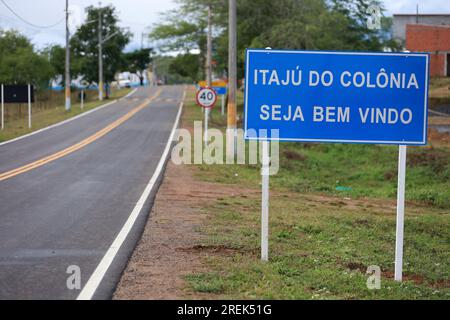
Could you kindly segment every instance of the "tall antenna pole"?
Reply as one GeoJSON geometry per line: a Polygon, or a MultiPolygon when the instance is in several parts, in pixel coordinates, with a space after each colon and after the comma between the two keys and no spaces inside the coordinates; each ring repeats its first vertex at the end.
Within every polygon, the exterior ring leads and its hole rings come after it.
{"type": "Polygon", "coordinates": [[[207,85],[209,87],[211,87],[212,83],[212,10],[211,5],[208,5],[208,21],[207,42],[207,57],[206,61],[207,85]]]}
{"type": "Polygon", "coordinates": [[[99,78],[98,87],[99,91],[98,92],[99,96],[99,100],[102,101],[103,99],[103,64],[102,43],[102,15],[101,11],[102,9],[100,5],[98,13],[98,48],[99,68],[99,78]]]}
{"type": "Polygon", "coordinates": [[[66,111],[70,111],[71,107],[71,90],[70,85],[71,87],[70,68],[70,54],[69,27],[68,23],[69,19],[69,9],[68,11],[69,0],[66,0],[66,47],[65,68],[65,109],[66,111]]]}
{"type": "Polygon", "coordinates": [[[416,7],[416,24],[420,23],[419,22],[419,5],[417,2],[416,7]]]}
{"type": "MultiPolygon", "coordinates": [[[[207,87],[211,88],[212,84],[212,12],[211,3],[208,6],[208,16],[207,23],[208,21],[207,40],[207,45],[206,66],[206,77],[207,87]]],[[[210,110],[209,108],[205,108],[204,113],[205,117],[204,128],[204,140],[205,146],[208,142],[208,122],[209,118],[210,110]]]]}
{"type": "Polygon", "coordinates": [[[227,156],[230,157],[230,156],[234,157],[236,142],[236,128],[237,124],[236,115],[236,97],[237,75],[237,47],[236,24],[236,0],[229,0],[229,30],[228,75],[228,95],[227,118],[227,140],[231,138],[233,139],[231,143],[227,143],[227,156]]]}

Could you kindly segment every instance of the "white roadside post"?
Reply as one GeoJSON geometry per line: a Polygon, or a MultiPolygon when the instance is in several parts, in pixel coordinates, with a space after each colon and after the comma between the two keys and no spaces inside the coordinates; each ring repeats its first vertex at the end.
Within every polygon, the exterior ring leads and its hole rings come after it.
{"type": "Polygon", "coordinates": [[[269,221],[269,161],[270,163],[269,152],[270,143],[267,139],[262,142],[262,155],[261,159],[262,163],[262,168],[261,172],[262,178],[262,198],[261,221],[261,261],[268,261],[268,253],[269,221]]]}
{"type": "MultiPolygon", "coordinates": [[[[262,159],[261,157],[262,164],[262,195],[261,218],[261,261],[268,261],[268,253],[269,221],[269,163],[270,159],[269,156],[269,152],[270,142],[267,140],[262,140],[262,159]]],[[[271,47],[266,47],[266,49],[271,50],[271,47]]]]}
{"type": "Polygon", "coordinates": [[[406,165],[406,145],[400,145],[399,148],[398,176],[397,203],[396,233],[395,261],[395,275],[394,277],[395,281],[402,281],[403,250],[404,224],[404,213],[405,191],[406,165]]]}
{"type": "Polygon", "coordinates": [[[1,128],[3,131],[4,127],[4,86],[5,85],[1,84],[1,128]]]}
{"type": "Polygon", "coordinates": [[[85,90],[81,89],[81,110],[85,109],[84,108],[84,91],[85,90]]]}
{"type": "Polygon", "coordinates": [[[204,113],[204,141],[205,145],[207,144],[208,140],[208,124],[209,112],[209,108],[205,108],[204,113]]]}
{"type": "Polygon", "coordinates": [[[225,95],[223,95],[225,94],[221,95],[221,115],[224,116],[224,111],[225,99],[225,95]]]}
{"type": "Polygon", "coordinates": [[[31,128],[31,86],[32,85],[28,84],[28,127],[31,128]]]}

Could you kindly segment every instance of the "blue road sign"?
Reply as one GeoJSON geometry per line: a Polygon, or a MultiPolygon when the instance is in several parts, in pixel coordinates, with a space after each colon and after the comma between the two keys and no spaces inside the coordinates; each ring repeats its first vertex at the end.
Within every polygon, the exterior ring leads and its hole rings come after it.
{"type": "Polygon", "coordinates": [[[213,88],[216,92],[217,95],[226,95],[227,93],[227,88],[225,87],[213,87],[213,88]]]}
{"type": "Polygon", "coordinates": [[[245,139],[292,141],[389,144],[424,145],[427,140],[427,113],[429,56],[425,53],[379,53],[304,51],[248,49],[246,53],[245,102],[245,139]]]}
{"type": "MultiPolygon", "coordinates": [[[[217,95],[226,95],[227,93],[227,87],[222,87],[214,86],[212,87],[214,91],[215,91],[217,95]]],[[[199,90],[201,87],[202,86],[196,85],[197,90],[199,90]]]]}

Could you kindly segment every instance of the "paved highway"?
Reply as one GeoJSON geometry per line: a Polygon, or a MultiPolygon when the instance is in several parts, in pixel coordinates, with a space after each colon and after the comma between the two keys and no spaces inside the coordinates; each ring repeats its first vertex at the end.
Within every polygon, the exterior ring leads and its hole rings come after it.
{"type": "Polygon", "coordinates": [[[167,144],[179,116],[184,88],[180,86],[140,88],[133,94],[115,103],[69,122],[16,141],[0,145],[0,299],[106,299],[110,297],[144,225],[157,184],[158,175],[168,150],[167,144]],[[79,266],[81,277],[81,289],[69,289],[66,282],[76,286],[76,270],[79,266]],[[72,266],[71,273],[67,273],[68,266],[72,266]]]}

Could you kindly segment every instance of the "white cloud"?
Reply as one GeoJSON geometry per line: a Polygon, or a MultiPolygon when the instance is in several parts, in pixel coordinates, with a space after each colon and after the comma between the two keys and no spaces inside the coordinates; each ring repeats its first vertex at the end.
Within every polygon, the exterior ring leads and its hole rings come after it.
{"type": "Polygon", "coordinates": [[[450,14],[450,0],[383,0],[382,2],[386,10],[387,15],[397,14],[398,13],[407,14],[411,14],[416,13],[416,9],[417,3],[419,6],[419,13],[450,14]]]}
{"type": "MultiPolygon", "coordinates": [[[[121,22],[121,26],[126,27],[135,35],[127,50],[141,47],[141,35],[145,30],[145,26],[150,26],[162,19],[160,13],[175,8],[176,6],[175,0],[103,0],[103,4],[113,4],[117,9],[121,22]]],[[[64,17],[65,1],[61,0],[5,0],[10,6],[14,10],[25,19],[37,25],[50,25],[59,21],[64,17]]],[[[15,28],[27,35],[38,47],[42,47],[50,43],[55,43],[64,44],[64,22],[50,29],[37,29],[22,22],[16,17],[0,2],[0,28],[15,28]]],[[[419,13],[450,13],[450,0],[382,0],[388,16],[397,13],[415,13],[417,2],[419,5],[419,13]]],[[[90,5],[98,6],[98,0],[69,0],[72,6],[80,6],[82,13],[86,7],[90,5]]]]}
{"type": "MultiPolygon", "coordinates": [[[[115,6],[121,21],[120,26],[128,28],[134,35],[133,41],[129,44],[128,49],[141,47],[141,35],[145,28],[152,25],[161,19],[160,13],[174,8],[177,4],[172,0],[104,0],[101,5],[111,4],[115,6]]],[[[8,5],[22,17],[31,23],[42,26],[46,26],[54,24],[64,18],[65,1],[59,0],[5,0],[8,5]]],[[[49,29],[39,29],[28,25],[16,17],[0,2],[0,28],[14,28],[19,30],[29,37],[37,47],[42,47],[50,43],[64,44],[65,39],[64,37],[65,27],[63,22],[49,29]]],[[[80,7],[82,13],[86,7],[91,5],[98,6],[98,0],[69,0],[70,5],[80,7]]],[[[85,15],[82,14],[83,20],[85,15]]]]}

